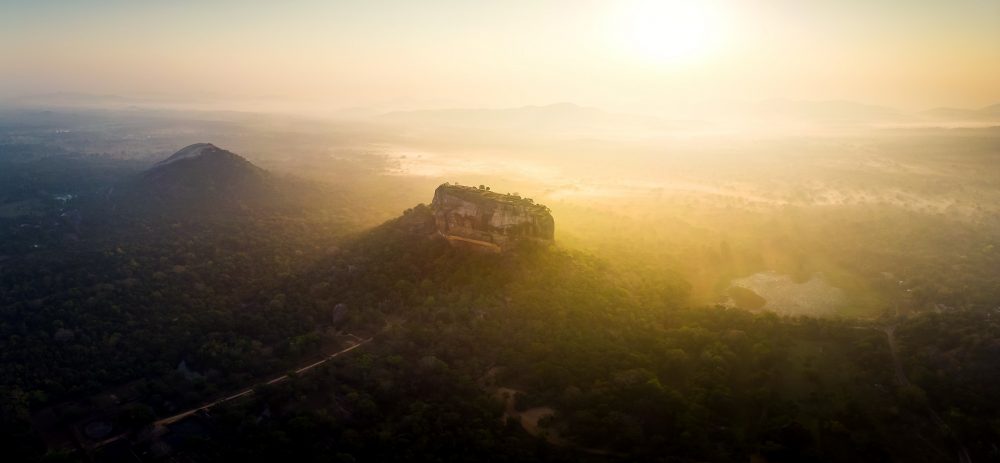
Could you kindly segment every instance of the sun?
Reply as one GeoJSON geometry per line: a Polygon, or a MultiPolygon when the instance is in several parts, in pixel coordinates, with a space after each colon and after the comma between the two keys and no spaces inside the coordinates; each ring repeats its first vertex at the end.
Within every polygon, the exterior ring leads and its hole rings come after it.
{"type": "Polygon", "coordinates": [[[645,60],[663,64],[677,64],[693,62],[705,58],[718,47],[722,35],[721,16],[709,1],[658,0],[637,0],[625,4],[620,13],[616,32],[627,52],[636,55],[645,60]]]}

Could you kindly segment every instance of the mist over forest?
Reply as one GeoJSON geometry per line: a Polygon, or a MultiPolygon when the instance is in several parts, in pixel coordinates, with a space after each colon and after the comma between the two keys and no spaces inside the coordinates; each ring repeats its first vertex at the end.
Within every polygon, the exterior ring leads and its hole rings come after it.
{"type": "Polygon", "coordinates": [[[910,115],[845,103],[764,102],[746,109],[762,114],[752,128],[718,120],[672,120],[563,103],[519,108],[409,111],[330,118],[262,113],[118,106],[24,100],[0,114],[0,249],[5,439],[20,458],[116,461],[135,454],[141,461],[266,459],[290,452],[300,458],[346,461],[423,460],[430,455],[503,461],[583,459],[820,461],[989,459],[995,457],[995,380],[1000,288],[996,283],[1000,130],[985,119],[944,119],[936,113],[910,115]],[[552,244],[486,254],[429,238],[442,207],[433,190],[445,183],[544,204],[555,222],[552,244]],[[808,121],[790,129],[785,120],[808,121]]]}
{"type": "Polygon", "coordinates": [[[9,0],[0,5],[0,461],[105,463],[272,462],[540,462],[963,463],[1000,461],[1000,9],[1000,1],[576,0],[516,1],[401,0],[258,2],[229,1],[9,0]]]}

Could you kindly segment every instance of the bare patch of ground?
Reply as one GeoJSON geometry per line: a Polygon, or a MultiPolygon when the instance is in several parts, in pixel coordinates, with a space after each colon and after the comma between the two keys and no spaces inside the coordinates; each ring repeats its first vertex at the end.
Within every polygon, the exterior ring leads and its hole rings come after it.
{"type": "Polygon", "coordinates": [[[537,407],[522,411],[518,411],[515,406],[515,396],[519,391],[514,389],[501,387],[496,389],[495,396],[505,402],[505,410],[502,418],[505,422],[509,418],[519,419],[524,430],[533,436],[543,438],[552,445],[565,446],[573,445],[569,441],[559,436],[555,430],[547,429],[542,428],[539,423],[542,419],[555,415],[555,410],[550,407],[537,407]]]}
{"type": "Polygon", "coordinates": [[[759,309],[771,311],[785,315],[832,316],[848,302],[844,291],[829,284],[822,275],[816,275],[803,283],[795,282],[791,276],[779,274],[775,272],[761,272],[742,278],[736,279],[731,282],[731,287],[738,287],[751,291],[762,298],[767,302],[759,309]]]}

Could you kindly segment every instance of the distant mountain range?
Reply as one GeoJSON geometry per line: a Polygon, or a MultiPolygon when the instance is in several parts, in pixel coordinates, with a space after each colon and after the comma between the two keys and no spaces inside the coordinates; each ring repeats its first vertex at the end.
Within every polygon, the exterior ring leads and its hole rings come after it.
{"type": "Polygon", "coordinates": [[[378,117],[377,121],[411,127],[464,128],[481,130],[537,132],[575,132],[580,133],[636,129],[653,130],[679,130],[709,127],[716,123],[736,122],[745,124],[790,123],[837,126],[856,126],[892,124],[931,124],[970,122],[1000,122],[1000,104],[980,109],[959,109],[943,108],[915,113],[910,113],[887,107],[839,100],[833,101],[800,101],[781,99],[771,99],[753,103],[729,102],[693,110],[690,117],[674,120],[653,116],[610,112],[595,108],[562,103],[545,106],[527,106],[515,108],[487,109],[451,109],[390,112],[378,117]]]}
{"type": "Polygon", "coordinates": [[[869,122],[911,120],[912,116],[891,108],[848,101],[839,100],[823,101],[798,101],[782,99],[771,99],[744,106],[743,112],[755,117],[766,117],[815,122],[847,123],[852,122],[862,123],[869,122]]]}
{"type": "MultiPolygon", "coordinates": [[[[370,119],[378,123],[423,127],[440,127],[547,132],[612,131],[622,129],[668,130],[697,128],[717,120],[772,121],[776,120],[812,123],[842,124],[921,123],[934,124],[948,122],[1000,123],[1000,104],[973,109],[944,107],[915,112],[902,111],[893,108],[844,100],[810,101],[783,99],[778,98],[754,102],[732,101],[693,107],[690,111],[677,111],[675,116],[667,117],[611,111],[564,102],[552,104],[504,108],[449,108],[383,112],[371,117],[374,109],[356,108],[335,112],[340,118],[370,119]]],[[[240,100],[208,96],[177,99],[166,95],[131,96],[63,92],[21,96],[3,101],[6,106],[37,108],[166,107],[210,101],[235,103],[240,100]]],[[[670,108],[664,108],[663,114],[671,114],[670,108]]]]}
{"type": "Polygon", "coordinates": [[[922,114],[930,117],[945,120],[974,121],[1000,121],[1000,104],[996,104],[978,109],[949,108],[945,107],[932,109],[924,112],[922,114]]]}
{"type": "Polygon", "coordinates": [[[476,129],[525,132],[542,132],[557,133],[567,131],[600,131],[622,129],[667,129],[688,127],[690,123],[666,120],[659,117],[635,114],[609,112],[598,108],[581,106],[570,103],[557,103],[552,105],[494,109],[482,108],[464,108],[400,111],[386,113],[376,118],[378,122],[416,127],[471,128],[476,129]]]}

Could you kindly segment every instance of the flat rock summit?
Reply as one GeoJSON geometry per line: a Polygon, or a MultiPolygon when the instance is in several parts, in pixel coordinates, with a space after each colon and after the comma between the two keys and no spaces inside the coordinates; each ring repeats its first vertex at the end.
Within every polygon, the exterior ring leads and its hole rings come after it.
{"type": "Polygon", "coordinates": [[[528,198],[523,198],[515,194],[501,194],[490,191],[486,188],[456,185],[445,183],[436,188],[431,208],[437,233],[446,238],[454,245],[471,247],[492,252],[501,252],[527,241],[551,243],[554,235],[554,220],[548,208],[528,198]]]}

